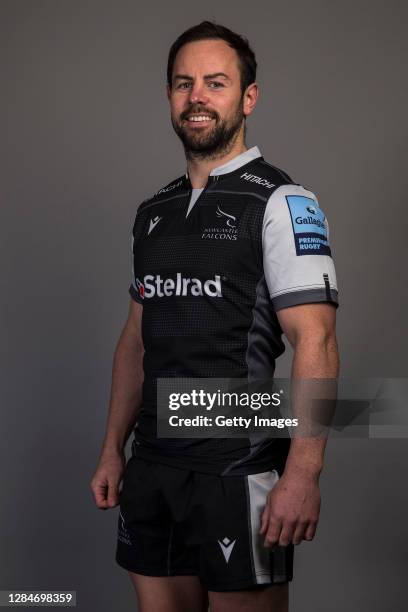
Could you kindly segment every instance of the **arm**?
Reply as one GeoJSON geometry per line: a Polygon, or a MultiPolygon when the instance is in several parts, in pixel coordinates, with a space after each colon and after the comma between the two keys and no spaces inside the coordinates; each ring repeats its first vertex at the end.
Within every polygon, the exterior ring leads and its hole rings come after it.
{"type": "Polygon", "coordinates": [[[124,470],[125,460],[123,449],[135,423],[137,414],[141,403],[143,378],[143,357],[144,351],[142,337],[141,326],[143,307],[132,299],[127,320],[120,337],[114,355],[110,404],[105,435],[97,468],[91,482],[91,487],[97,506],[103,510],[118,505],[118,488],[124,470]]]}
{"type": "MultiPolygon", "coordinates": [[[[261,532],[265,537],[266,545],[298,543],[303,539],[311,540],[314,536],[320,509],[319,477],[323,466],[323,457],[327,439],[326,434],[313,437],[293,436],[284,473],[281,479],[270,493],[262,518],[261,532]]],[[[283,330],[294,350],[294,357],[292,365],[292,375],[294,391],[292,398],[293,413],[302,419],[302,414],[307,408],[307,400],[302,393],[296,393],[296,379],[337,379],[339,370],[339,362],[335,332],[335,322],[336,310],[332,305],[325,303],[310,303],[283,309],[277,312],[278,319],[283,330]]]]}

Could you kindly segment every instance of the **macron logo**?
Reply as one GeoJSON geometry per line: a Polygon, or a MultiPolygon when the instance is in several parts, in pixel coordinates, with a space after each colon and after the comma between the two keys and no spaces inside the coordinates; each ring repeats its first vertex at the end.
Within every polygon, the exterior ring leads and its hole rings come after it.
{"type": "Polygon", "coordinates": [[[162,218],[157,216],[156,217],[150,220],[150,221],[148,233],[148,236],[151,232],[156,226],[159,223],[162,218]]]}
{"type": "Polygon", "coordinates": [[[236,540],[232,541],[228,539],[230,538],[225,537],[222,541],[218,540],[221,550],[225,559],[226,563],[228,563],[234,546],[236,541],[236,540]]]}

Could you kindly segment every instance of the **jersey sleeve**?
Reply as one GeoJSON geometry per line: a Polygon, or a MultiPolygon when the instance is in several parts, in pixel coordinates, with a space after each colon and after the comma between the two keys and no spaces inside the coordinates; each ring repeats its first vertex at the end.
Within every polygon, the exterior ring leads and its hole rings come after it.
{"type": "Polygon", "coordinates": [[[262,245],[264,273],[271,300],[275,310],[301,304],[317,302],[328,302],[338,306],[338,292],[335,269],[329,244],[329,229],[328,222],[314,194],[299,185],[283,185],[276,189],[267,202],[264,215],[262,233],[262,245]]]}
{"type": "Polygon", "coordinates": [[[131,241],[132,263],[132,279],[129,288],[129,292],[133,300],[143,305],[143,295],[144,289],[143,285],[139,279],[140,275],[139,269],[138,269],[140,261],[140,245],[143,234],[144,226],[144,216],[139,206],[133,227],[131,241]]]}

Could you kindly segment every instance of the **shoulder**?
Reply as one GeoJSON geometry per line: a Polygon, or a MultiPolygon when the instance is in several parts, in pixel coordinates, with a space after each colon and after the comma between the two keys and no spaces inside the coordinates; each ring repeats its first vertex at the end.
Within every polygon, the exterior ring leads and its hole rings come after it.
{"type": "Polygon", "coordinates": [[[246,180],[254,184],[262,185],[268,190],[269,188],[268,200],[277,201],[284,199],[286,195],[294,195],[307,197],[313,199],[318,203],[316,194],[296,181],[284,170],[268,162],[261,157],[255,159],[250,169],[251,174],[243,177],[246,180]]]}
{"type": "Polygon", "coordinates": [[[262,158],[256,158],[255,162],[261,173],[267,176],[274,181],[275,185],[278,186],[285,184],[295,184],[293,180],[287,172],[280,168],[268,162],[262,158]]]}
{"type": "Polygon", "coordinates": [[[287,209],[307,207],[312,205],[319,208],[319,203],[316,194],[312,191],[299,184],[291,183],[293,184],[283,184],[277,187],[270,196],[268,200],[266,212],[275,210],[281,207],[287,209]]]}
{"type": "Polygon", "coordinates": [[[326,228],[327,230],[328,223],[325,215],[319,204],[318,198],[315,193],[299,184],[283,184],[274,191],[269,198],[265,208],[263,222],[263,232],[270,230],[279,232],[285,228],[288,230],[306,231],[305,227],[326,228]]]}
{"type": "Polygon", "coordinates": [[[245,192],[250,192],[258,197],[265,202],[281,187],[287,185],[296,185],[287,172],[267,162],[261,157],[255,159],[249,164],[242,167],[239,172],[234,173],[234,179],[239,182],[239,190],[245,192]]]}
{"type": "Polygon", "coordinates": [[[187,190],[184,174],[163,186],[158,189],[154,194],[144,200],[140,205],[138,209],[138,213],[142,212],[143,210],[147,209],[156,204],[160,203],[178,196],[187,190]]]}

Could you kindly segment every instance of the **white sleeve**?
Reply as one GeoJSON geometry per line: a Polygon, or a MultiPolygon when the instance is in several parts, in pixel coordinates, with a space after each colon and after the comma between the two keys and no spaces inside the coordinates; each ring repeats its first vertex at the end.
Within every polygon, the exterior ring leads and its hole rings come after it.
{"type": "Polygon", "coordinates": [[[275,310],[304,303],[321,302],[330,302],[338,307],[338,293],[335,269],[328,240],[329,229],[327,220],[318,203],[316,196],[299,185],[283,185],[274,191],[267,203],[264,215],[262,237],[263,260],[264,272],[270,295],[275,310]]]}

